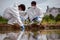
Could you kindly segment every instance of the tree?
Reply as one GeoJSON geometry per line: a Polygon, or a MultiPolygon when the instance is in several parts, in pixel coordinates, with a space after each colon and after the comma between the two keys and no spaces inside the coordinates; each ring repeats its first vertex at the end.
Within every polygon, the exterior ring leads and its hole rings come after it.
{"type": "Polygon", "coordinates": [[[55,18],[56,21],[60,21],[60,14],[58,14],[55,18]]]}
{"type": "Polygon", "coordinates": [[[42,22],[44,23],[55,24],[56,22],[54,17],[51,13],[50,15],[45,15],[42,22]]]}
{"type": "Polygon", "coordinates": [[[51,13],[49,16],[50,19],[54,20],[55,19],[53,15],[51,13]]]}

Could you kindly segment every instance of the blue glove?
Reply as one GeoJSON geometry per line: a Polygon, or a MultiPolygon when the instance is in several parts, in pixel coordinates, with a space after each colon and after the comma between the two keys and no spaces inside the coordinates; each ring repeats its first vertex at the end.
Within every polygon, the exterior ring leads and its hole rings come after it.
{"type": "Polygon", "coordinates": [[[21,25],[21,30],[24,31],[25,31],[25,29],[24,24],[22,27],[21,25]]]}
{"type": "Polygon", "coordinates": [[[34,17],[32,21],[37,21],[39,17],[35,17],[35,19],[34,17]]]}

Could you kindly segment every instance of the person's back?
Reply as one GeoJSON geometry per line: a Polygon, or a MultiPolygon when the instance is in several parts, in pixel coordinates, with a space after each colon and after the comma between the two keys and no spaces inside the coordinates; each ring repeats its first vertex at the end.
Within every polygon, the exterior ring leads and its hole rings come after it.
{"type": "MultiPolygon", "coordinates": [[[[15,8],[11,7],[10,7],[6,8],[6,10],[4,11],[4,15],[3,13],[4,18],[8,19],[8,24],[12,24],[17,23],[17,19],[15,18],[16,14],[17,16],[19,11],[14,7],[15,8]],[[14,13],[15,12],[17,13],[14,13]]],[[[20,15],[19,14],[19,16],[20,16],[20,15]]]]}
{"type": "Polygon", "coordinates": [[[11,14],[9,13],[9,9],[11,8],[6,8],[4,11],[3,18],[4,16],[4,18],[9,20],[11,18],[11,14]]]}

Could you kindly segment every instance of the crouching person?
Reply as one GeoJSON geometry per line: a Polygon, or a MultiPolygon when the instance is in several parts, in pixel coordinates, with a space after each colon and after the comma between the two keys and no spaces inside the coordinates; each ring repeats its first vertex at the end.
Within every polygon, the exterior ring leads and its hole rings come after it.
{"type": "Polygon", "coordinates": [[[23,26],[22,19],[20,17],[20,13],[23,13],[25,10],[25,5],[23,4],[21,4],[17,6],[14,5],[14,7],[5,8],[7,9],[4,11],[3,17],[7,19],[8,19],[8,24],[14,25],[16,23],[23,27],[22,31],[24,28],[24,24],[23,26]]]}
{"type": "Polygon", "coordinates": [[[28,16],[31,22],[37,21],[35,22],[41,23],[43,16],[44,16],[42,12],[38,7],[37,9],[36,2],[37,1],[32,1],[31,3],[31,7],[27,10],[28,16]]]}
{"type": "Polygon", "coordinates": [[[15,5],[12,7],[6,8],[6,10],[4,12],[3,17],[7,19],[8,19],[8,24],[14,25],[16,23],[20,26],[22,31],[21,35],[19,33],[17,40],[20,40],[21,37],[22,36],[25,29],[25,27],[23,23],[22,24],[22,19],[20,17],[20,13],[23,13],[25,10],[25,5],[23,4],[19,4],[21,5],[16,5],[15,7],[15,5]]]}

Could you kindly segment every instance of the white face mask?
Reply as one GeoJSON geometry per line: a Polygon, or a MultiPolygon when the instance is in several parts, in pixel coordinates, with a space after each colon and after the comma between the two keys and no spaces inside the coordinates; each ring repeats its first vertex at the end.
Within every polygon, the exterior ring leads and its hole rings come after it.
{"type": "Polygon", "coordinates": [[[25,15],[26,12],[24,11],[20,11],[18,12],[22,15],[25,15]]]}
{"type": "Polygon", "coordinates": [[[35,9],[37,7],[33,6],[31,7],[35,9]]]}
{"type": "Polygon", "coordinates": [[[26,13],[23,11],[19,11],[19,13],[26,13]]]}

